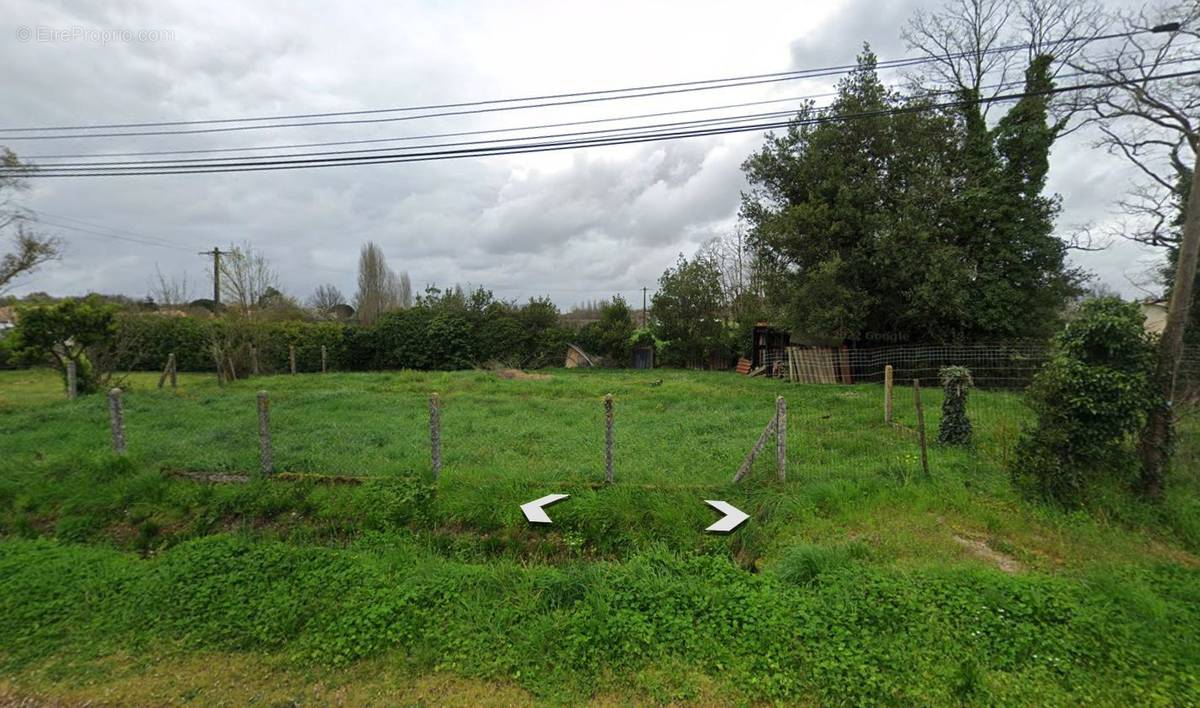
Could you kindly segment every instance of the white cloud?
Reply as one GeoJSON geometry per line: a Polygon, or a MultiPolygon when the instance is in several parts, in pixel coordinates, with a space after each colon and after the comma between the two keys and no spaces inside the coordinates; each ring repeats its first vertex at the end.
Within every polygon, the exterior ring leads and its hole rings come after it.
{"type": "MultiPolygon", "coordinates": [[[[905,53],[897,33],[912,4],[770,2],[733,7],[725,3],[465,3],[374,2],[361,4],[132,1],[97,4],[7,0],[0,48],[1,126],[21,126],[205,118],[364,109],[664,82],[849,62],[867,38],[883,58],[905,53]],[[21,26],[169,29],[172,38],[152,43],[18,42],[12,29],[21,26]]],[[[365,240],[379,241],[395,267],[410,271],[414,284],[468,282],[494,287],[501,296],[517,298],[549,293],[562,305],[650,286],[677,255],[731,226],[744,183],[739,167],[761,136],[743,135],[562,153],[451,161],[242,174],[35,181],[28,206],[138,235],[167,239],[180,249],[155,248],[62,229],[70,245],[66,258],[31,277],[18,289],[78,293],[94,290],[142,295],[157,263],[166,273],[187,272],[203,293],[205,260],[197,252],[247,240],[277,263],[287,290],[302,297],[326,280],[351,293],[358,248],[365,240]]],[[[431,120],[239,133],[129,138],[104,143],[107,151],[219,147],[374,138],[564,121],[796,95],[828,86],[806,82],[641,100],[431,120]]],[[[1123,188],[1129,172],[1110,160],[1102,168],[1082,142],[1056,150],[1051,186],[1064,195],[1064,221],[1098,221],[1123,188]]],[[[1131,257],[1120,248],[1079,258],[1117,288],[1131,257]]],[[[96,149],[84,140],[10,144],[20,153],[38,154],[96,149]]]]}

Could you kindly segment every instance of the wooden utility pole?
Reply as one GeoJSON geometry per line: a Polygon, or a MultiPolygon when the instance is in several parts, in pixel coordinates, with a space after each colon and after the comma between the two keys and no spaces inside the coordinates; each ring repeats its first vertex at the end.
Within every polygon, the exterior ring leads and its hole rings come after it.
{"type": "Polygon", "coordinates": [[[211,255],[213,258],[213,298],[215,305],[214,309],[219,309],[220,303],[220,256],[228,253],[222,251],[216,246],[212,251],[202,252],[198,255],[211,255]]]}
{"type": "Polygon", "coordinates": [[[648,288],[644,286],[642,289],[643,291],[643,297],[642,320],[642,327],[645,328],[647,321],[647,292],[648,288]]]}
{"type": "Polygon", "coordinates": [[[1195,176],[1200,169],[1200,151],[1198,151],[1185,212],[1185,219],[1179,246],[1178,256],[1165,325],[1159,343],[1157,366],[1157,379],[1162,403],[1151,411],[1140,441],[1143,492],[1152,497],[1161,496],[1174,430],[1174,417],[1173,402],[1183,348],[1183,339],[1194,296],[1193,289],[1200,250],[1200,180],[1195,176]]]}

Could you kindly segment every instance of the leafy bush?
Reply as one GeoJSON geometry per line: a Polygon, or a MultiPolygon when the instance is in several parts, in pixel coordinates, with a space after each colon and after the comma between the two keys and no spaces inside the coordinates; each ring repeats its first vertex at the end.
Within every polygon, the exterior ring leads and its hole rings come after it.
{"type": "Polygon", "coordinates": [[[631,308],[619,294],[612,299],[601,304],[598,321],[588,323],[577,332],[575,340],[585,351],[603,357],[610,365],[623,366],[629,363],[633,345],[632,338],[636,330],[631,308]]]}
{"type": "Polygon", "coordinates": [[[1084,303],[1078,314],[1055,339],[1053,355],[1036,377],[1026,396],[1037,417],[1034,425],[1022,431],[1011,472],[1017,484],[1027,491],[1068,505],[1079,502],[1090,481],[1105,473],[1129,473],[1133,470],[1132,437],[1140,428],[1155,398],[1151,385],[1154,363],[1153,349],[1137,306],[1114,298],[1099,298],[1084,303]]]}
{"type": "Polygon", "coordinates": [[[664,363],[677,366],[704,366],[714,352],[724,350],[722,311],[723,296],[717,267],[713,260],[698,256],[691,262],[680,256],[675,267],[667,269],[659,279],[659,291],[653,296],[652,307],[656,328],[656,336],[664,342],[662,356],[664,363]]]}
{"type": "Polygon", "coordinates": [[[970,370],[959,365],[940,368],[939,376],[944,392],[941,420],[939,426],[938,442],[943,444],[966,445],[971,442],[972,426],[967,413],[967,403],[968,391],[974,385],[970,370]]]}
{"type": "Polygon", "coordinates": [[[65,381],[68,362],[73,362],[76,370],[77,392],[81,394],[92,393],[98,390],[114,367],[114,346],[117,339],[116,306],[102,302],[99,298],[91,297],[82,300],[66,299],[54,304],[20,307],[17,328],[18,346],[31,356],[53,357],[65,381]]]}

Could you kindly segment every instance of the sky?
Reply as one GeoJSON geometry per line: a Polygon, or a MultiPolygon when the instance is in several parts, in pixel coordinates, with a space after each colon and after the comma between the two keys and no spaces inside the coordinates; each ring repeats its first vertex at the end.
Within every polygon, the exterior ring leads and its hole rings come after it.
{"type": "MultiPolygon", "coordinates": [[[[638,86],[851,63],[865,40],[882,60],[910,56],[899,30],[917,8],[935,9],[939,2],[794,2],[393,2],[44,2],[0,0],[0,127],[23,127],[206,119],[384,108],[638,86]]],[[[286,292],[303,299],[328,282],[352,298],[359,249],[367,240],[379,243],[395,271],[407,271],[417,291],[428,285],[483,285],[505,300],[548,295],[563,308],[619,293],[635,304],[680,253],[690,257],[704,241],[734,230],[744,179],[739,165],[763,142],[762,133],[750,133],[645,144],[443,161],[233,174],[35,179],[22,198],[67,245],[64,257],[20,281],[12,292],[148,294],[156,271],[189,281],[191,298],[210,296],[204,250],[248,243],[274,264],[286,292]]],[[[48,154],[218,148],[381,138],[533,125],[791,97],[830,91],[832,78],[679,95],[384,123],[107,139],[0,141],[25,159],[48,154]]],[[[1062,138],[1053,150],[1049,190],[1062,196],[1061,233],[1087,223],[1100,233],[1116,223],[1115,204],[1137,176],[1122,160],[1092,146],[1093,136],[1083,131],[1062,138]]],[[[1127,298],[1146,295],[1137,285],[1159,256],[1118,238],[1104,252],[1072,253],[1072,261],[1127,298]]]]}

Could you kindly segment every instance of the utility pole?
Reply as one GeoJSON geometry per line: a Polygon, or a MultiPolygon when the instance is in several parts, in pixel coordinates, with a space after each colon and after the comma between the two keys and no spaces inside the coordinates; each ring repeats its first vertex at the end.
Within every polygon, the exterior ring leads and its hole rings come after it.
{"type": "Polygon", "coordinates": [[[642,321],[642,327],[645,328],[646,326],[647,314],[647,287],[642,287],[643,293],[643,298],[642,321]]]}
{"type": "Polygon", "coordinates": [[[228,252],[222,252],[217,246],[212,251],[202,252],[198,255],[211,255],[213,258],[213,289],[214,311],[219,310],[220,304],[220,256],[228,252]]]}

